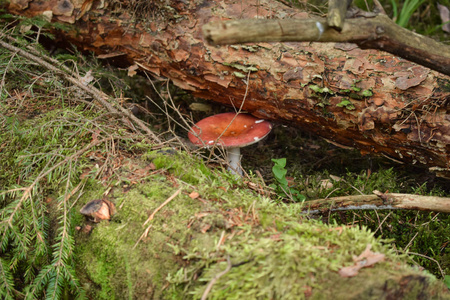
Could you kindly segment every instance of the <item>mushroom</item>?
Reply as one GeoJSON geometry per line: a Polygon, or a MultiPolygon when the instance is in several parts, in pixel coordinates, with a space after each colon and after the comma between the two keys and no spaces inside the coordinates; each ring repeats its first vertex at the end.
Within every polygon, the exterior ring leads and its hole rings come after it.
{"type": "Polygon", "coordinates": [[[110,220],[111,216],[115,214],[116,210],[115,211],[115,206],[111,201],[103,199],[96,199],[89,202],[80,209],[80,213],[87,217],[92,218],[95,223],[99,222],[102,220],[110,220]]]}
{"type": "Polygon", "coordinates": [[[206,118],[200,121],[193,126],[188,134],[189,139],[195,146],[204,146],[209,147],[215,145],[220,145],[227,150],[227,160],[231,173],[242,175],[242,170],[240,166],[240,148],[253,144],[261,140],[271,131],[272,127],[269,122],[255,117],[249,114],[238,114],[230,112],[214,115],[206,118]]]}

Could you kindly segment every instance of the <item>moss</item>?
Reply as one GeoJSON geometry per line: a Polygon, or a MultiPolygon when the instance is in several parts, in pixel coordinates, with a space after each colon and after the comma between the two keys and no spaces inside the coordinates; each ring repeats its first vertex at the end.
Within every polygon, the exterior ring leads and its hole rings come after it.
{"type": "Polygon", "coordinates": [[[144,158],[152,161],[158,169],[162,168],[166,169],[171,172],[185,182],[195,185],[199,184],[206,176],[210,176],[211,172],[205,165],[200,163],[194,159],[188,154],[171,149],[164,149],[162,150],[152,151],[145,155],[144,158]]]}
{"type": "MultiPolygon", "coordinates": [[[[353,298],[363,295],[368,299],[383,298],[382,292],[386,284],[392,282],[392,293],[396,293],[403,276],[419,277],[427,294],[439,289],[439,282],[432,280],[432,276],[413,269],[405,264],[405,257],[397,256],[391,248],[367,229],[323,224],[318,221],[305,219],[300,216],[301,204],[287,205],[279,204],[244,189],[232,189],[227,175],[211,171],[194,171],[186,166],[187,162],[192,163],[199,170],[203,170],[203,163],[186,157],[183,153],[162,153],[152,152],[148,156],[156,166],[166,168],[125,193],[120,187],[113,190],[111,196],[120,208],[111,222],[98,224],[89,237],[79,237],[82,241],[77,257],[87,277],[98,289],[94,297],[101,299],[105,295],[102,291],[107,291],[117,299],[131,298],[142,299],[174,299],[187,298],[200,299],[208,283],[227,267],[228,257],[233,265],[229,272],[218,279],[209,293],[209,299],[300,299],[308,295],[315,299],[322,299],[336,295],[347,295],[349,285],[356,285],[353,298]],[[363,269],[357,277],[343,278],[336,273],[341,267],[353,264],[352,257],[360,254],[370,243],[373,251],[385,253],[387,261],[378,263],[371,269],[363,269]],[[154,219],[143,226],[149,215],[181,187],[182,192],[156,213],[154,219]],[[190,181],[203,183],[193,186],[180,179],[187,173],[190,181]],[[194,189],[199,193],[201,199],[191,199],[188,195],[194,189]]],[[[417,291],[411,288],[407,295],[416,295],[417,291]]]]}
{"type": "MultiPolygon", "coordinates": [[[[264,299],[292,299],[304,294],[305,288],[309,286],[321,291],[321,284],[329,281],[329,277],[334,275],[339,268],[347,264],[352,264],[352,255],[362,252],[367,244],[374,244],[374,251],[387,252],[390,259],[396,260],[387,248],[374,239],[370,233],[353,228],[340,231],[314,221],[308,221],[303,223],[291,222],[283,222],[283,232],[263,232],[255,235],[251,228],[224,248],[222,256],[229,255],[233,264],[241,266],[233,268],[217,282],[210,294],[211,299],[236,299],[240,298],[255,299],[260,297],[264,299]]],[[[203,280],[209,280],[226,268],[227,262],[219,262],[204,270],[203,280]]],[[[206,286],[200,284],[193,292],[194,298],[200,298],[206,286]]],[[[386,267],[384,263],[380,263],[377,268],[383,269],[386,267]]]]}

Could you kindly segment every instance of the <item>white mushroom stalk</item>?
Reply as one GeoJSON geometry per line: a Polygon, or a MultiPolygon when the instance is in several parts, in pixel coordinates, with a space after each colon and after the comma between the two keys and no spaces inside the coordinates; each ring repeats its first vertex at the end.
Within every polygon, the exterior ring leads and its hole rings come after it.
{"type": "Polygon", "coordinates": [[[227,160],[229,165],[228,170],[233,174],[243,175],[243,173],[240,162],[241,160],[240,151],[240,147],[235,147],[237,148],[229,148],[227,154],[227,160]]]}

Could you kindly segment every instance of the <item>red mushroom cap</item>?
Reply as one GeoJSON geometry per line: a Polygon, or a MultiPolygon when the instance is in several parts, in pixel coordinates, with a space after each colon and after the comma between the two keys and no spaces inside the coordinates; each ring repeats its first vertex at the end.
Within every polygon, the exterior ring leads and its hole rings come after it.
{"type": "Polygon", "coordinates": [[[230,112],[231,113],[224,113],[211,116],[200,121],[192,127],[188,135],[191,142],[196,145],[201,146],[205,145],[210,146],[217,144],[227,148],[242,147],[258,142],[262,139],[271,131],[272,127],[269,122],[255,117],[249,114],[238,114],[230,112]]]}

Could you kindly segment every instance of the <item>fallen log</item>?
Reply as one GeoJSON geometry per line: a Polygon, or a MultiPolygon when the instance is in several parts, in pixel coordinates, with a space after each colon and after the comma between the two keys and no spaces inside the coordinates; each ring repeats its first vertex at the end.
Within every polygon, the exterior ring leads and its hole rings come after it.
{"type": "Polygon", "coordinates": [[[74,24],[73,30],[59,32],[58,39],[72,42],[81,49],[95,52],[150,72],[156,76],[167,77],[177,86],[189,91],[194,95],[246,110],[259,117],[287,123],[318,135],[335,144],[358,148],[363,153],[378,153],[398,161],[414,164],[421,164],[439,170],[444,177],[450,166],[450,118],[448,106],[450,95],[450,82],[449,77],[391,54],[374,50],[363,50],[354,44],[342,43],[258,43],[249,45],[213,46],[207,44],[202,34],[202,26],[207,22],[246,18],[282,19],[286,18],[309,19],[308,13],[295,10],[277,2],[265,1],[236,3],[226,0],[211,0],[200,5],[193,2],[170,1],[170,6],[158,7],[155,3],[139,9],[139,13],[126,6],[118,7],[107,1],[92,5],[83,5],[78,2],[49,0],[45,1],[12,1],[8,11],[27,16],[43,15],[55,22],[74,24]],[[133,18],[147,13],[148,17],[135,22],[133,18]]]}

